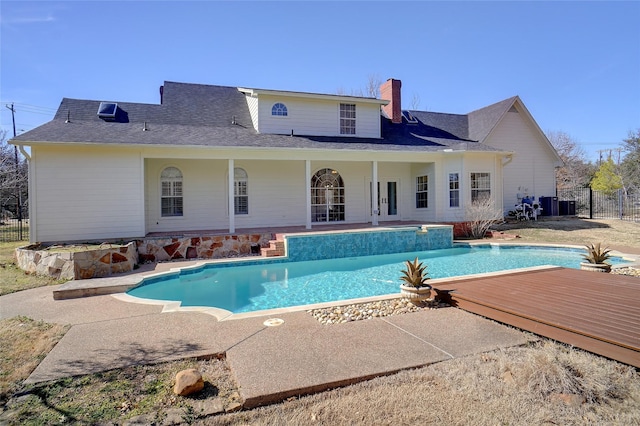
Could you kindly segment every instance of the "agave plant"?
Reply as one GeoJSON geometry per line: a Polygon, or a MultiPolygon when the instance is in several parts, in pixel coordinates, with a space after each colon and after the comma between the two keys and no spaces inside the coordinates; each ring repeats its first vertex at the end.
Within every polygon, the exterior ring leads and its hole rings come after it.
{"type": "Polygon", "coordinates": [[[596,264],[602,264],[606,263],[605,261],[609,259],[611,250],[607,247],[602,248],[600,243],[594,244],[586,244],[587,254],[581,256],[589,263],[596,264]]]}
{"type": "Polygon", "coordinates": [[[420,262],[417,256],[413,262],[408,260],[405,262],[406,266],[406,269],[402,270],[402,276],[400,277],[402,284],[408,286],[417,288],[424,287],[431,287],[424,282],[430,278],[425,275],[427,275],[426,270],[427,266],[420,262]]]}

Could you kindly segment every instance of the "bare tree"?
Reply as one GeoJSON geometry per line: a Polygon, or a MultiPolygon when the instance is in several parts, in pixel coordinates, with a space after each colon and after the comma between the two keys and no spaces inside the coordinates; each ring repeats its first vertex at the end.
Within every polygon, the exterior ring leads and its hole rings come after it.
{"type": "Polygon", "coordinates": [[[549,140],[565,164],[556,170],[556,180],[558,189],[573,187],[579,185],[587,185],[595,172],[595,167],[586,161],[586,155],[584,150],[574,138],[562,131],[547,131],[546,135],[549,140]]]}
{"type": "Polygon", "coordinates": [[[380,94],[380,86],[382,82],[379,76],[375,74],[370,74],[367,79],[366,85],[364,89],[360,88],[352,89],[348,92],[345,88],[341,86],[336,89],[336,95],[344,95],[364,97],[379,98],[380,94]]]}
{"type": "Polygon", "coordinates": [[[369,97],[375,98],[379,98],[380,94],[380,88],[382,81],[378,74],[368,74],[367,84],[365,88],[365,95],[369,97]]]}
{"type": "Polygon", "coordinates": [[[8,144],[7,132],[3,130],[0,133],[0,219],[22,217],[22,207],[23,201],[27,199],[28,194],[27,190],[28,186],[27,167],[21,155],[18,155],[15,147],[8,144]]]}
{"type": "Polygon", "coordinates": [[[419,110],[421,101],[420,98],[420,96],[416,93],[414,93],[412,98],[411,105],[411,109],[414,110],[419,110]]]}
{"type": "Polygon", "coordinates": [[[623,140],[622,149],[625,153],[624,157],[620,165],[620,173],[627,193],[631,193],[640,194],[640,127],[635,131],[630,131],[628,137],[623,140]]]}

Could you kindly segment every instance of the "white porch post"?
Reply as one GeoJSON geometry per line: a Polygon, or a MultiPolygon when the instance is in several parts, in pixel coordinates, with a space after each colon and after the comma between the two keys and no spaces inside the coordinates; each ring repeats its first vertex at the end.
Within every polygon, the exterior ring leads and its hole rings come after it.
{"type": "Polygon", "coordinates": [[[229,223],[229,233],[235,233],[235,221],[234,184],[234,176],[235,172],[234,159],[228,159],[228,176],[228,201],[229,223]]]}
{"type": "Polygon", "coordinates": [[[311,210],[311,189],[310,185],[311,179],[311,160],[305,160],[305,185],[306,191],[305,189],[306,199],[306,229],[312,229],[311,210]]]}
{"type": "Polygon", "coordinates": [[[372,166],[371,199],[372,223],[373,227],[378,225],[378,208],[379,208],[377,200],[378,200],[378,161],[372,161],[372,166]]]}

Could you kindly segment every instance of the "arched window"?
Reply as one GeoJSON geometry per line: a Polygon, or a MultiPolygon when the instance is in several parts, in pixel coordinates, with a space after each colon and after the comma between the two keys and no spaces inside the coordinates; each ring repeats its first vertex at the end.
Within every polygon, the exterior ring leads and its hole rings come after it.
{"type": "Polygon", "coordinates": [[[272,110],[272,116],[286,116],[288,115],[287,106],[282,103],[277,103],[273,105],[272,110]]]}
{"type": "Polygon", "coordinates": [[[243,214],[248,214],[248,176],[245,170],[241,168],[234,168],[234,212],[236,215],[243,214]]]}
{"type": "Polygon", "coordinates": [[[345,221],[345,193],[343,180],[337,170],[326,168],[320,170],[313,175],[310,182],[311,188],[311,196],[312,222],[322,222],[345,221]]]}
{"type": "Polygon", "coordinates": [[[183,177],[181,171],[175,167],[166,167],[161,174],[161,216],[166,217],[183,216],[183,177]]]}

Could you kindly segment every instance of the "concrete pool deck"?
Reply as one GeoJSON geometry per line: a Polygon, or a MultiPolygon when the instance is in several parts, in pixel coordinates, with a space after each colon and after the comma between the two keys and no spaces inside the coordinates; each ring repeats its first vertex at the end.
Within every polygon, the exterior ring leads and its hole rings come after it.
{"type": "Polygon", "coordinates": [[[530,335],[455,308],[443,308],[342,324],[323,325],[305,311],[278,314],[284,323],[276,327],[264,325],[269,316],[258,316],[230,321],[218,321],[214,316],[197,312],[162,312],[162,306],[129,303],[108,295],[54,301],[53,293],[60,286],[50,286],[23,291],[0,297],[0,319],[22,315],[47,322],[71,325],[69,331],[31,374],[26,382],[33,383],[98,372],[131,365],[155,363],[189,357],[225,356],[238,384],[245,408],[278,401],[291,396],[311,393],[409,369],[505,347],[521,345],[533,339],[530,335]]]}

